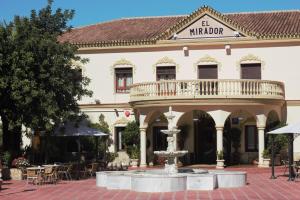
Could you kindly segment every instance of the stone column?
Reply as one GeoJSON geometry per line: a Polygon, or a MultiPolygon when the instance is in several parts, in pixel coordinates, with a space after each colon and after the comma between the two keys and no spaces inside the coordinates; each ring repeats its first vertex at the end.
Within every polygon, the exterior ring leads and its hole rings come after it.
{"type": "Polygon", "coordinates": [[[265,148],[265,143],[264,138],[265,140],[264,136],[265,138],[264,133],[265,127],[257,127],[258,131],[258,154],[259,162],[258,166],[260,167],[263,166],[263,157],[262,155],[265,148]]]}
{"type": "MultiPolygon", "coordinates": [[[[218,156],[218,153],[222,151],[223,153],[223,126],[216,126],[217,134],[217,154],[218,156]]],[[[223,169],[224,167],[224,158],[220,159],[219,160],[217,156],[217,162],[216,168],[219,169],[223,169]]]]}
{"type": "Polygon", "coordinates": [[[223,151],[223,127],[216,127],[217,133],[217,152],[223,151]]]}
{"type": "Polygon", "coordinates": [[[144,127],[142,128],[140,128],[140,167],[145,167],[147,166],[146,161],[146,128],[144,127]]]}

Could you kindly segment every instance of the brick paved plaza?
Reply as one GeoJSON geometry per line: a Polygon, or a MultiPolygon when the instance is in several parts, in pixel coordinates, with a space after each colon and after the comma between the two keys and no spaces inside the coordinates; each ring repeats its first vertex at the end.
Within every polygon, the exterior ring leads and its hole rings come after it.
{"type": "MultiPolygon", "coordinates": [[[[198,199],[207,200],[211,199],[230,200],[254,199],[252,200],[263,199],[281,200],[288,199],[300,199],[300,179],[296,182],[288,182],[286,176],[280,176],[275,180],[270,180],[270,169],[246,168],[230,168],[226,170],[246,170],[248,173],[248,185],[242,188],[228,189],[217,189],[213,191],[191,191],[168,193],[140,193],[123,190],[107,190],[104,188],[97,188],[95,185],[95,179],[89,179],[77,181],[62,181],[55,185],[45,185],[39,186],[31,185],[27,185],[25,181],[5,181],[3,187],[0,193],[0,199],[3,200],[79,200],[83,199],[86,200],[104,200],[108,199],[123,200],[131,200],[144,199],[148,200],[181,199],[198,199]]],[[[283,175],[283,168],[276,168],[277,175],[283,175]]]]}

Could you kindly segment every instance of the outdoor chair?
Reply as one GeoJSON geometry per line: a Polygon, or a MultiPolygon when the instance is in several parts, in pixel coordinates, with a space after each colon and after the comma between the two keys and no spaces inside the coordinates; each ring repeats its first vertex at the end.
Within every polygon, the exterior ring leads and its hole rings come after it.
{"type": "Polygon", "coordinates": [[[300,170],[300,161],[296,161],[293,167],[294,167],[294,172],[295,176],[294,180],[296,181],[299,177],[300,172],[299,168],[300,170]]]}
{"type": "Polygon", "coordinates": [[[283,175],[285,176],[287,171],[289,167],[289,163],[288,160],[282,160],[282,164],[284,165],[284,174],[283,175]]]}
{"type": "Polygon", "coordinates": [[[60,166],[58,169],[58,175],[61,179],[65,178],[67,180],[72,180],[71,171],[72,173],[72,166],[73,168],[72,164],[68,164],[66,165],[60,166]]]}
{"type": "Polygon", "coordinates": [[[89,165],[88,164],[87,170],[90,175],[90,177],[94,176],[96,174],[98,167],[98,163],[93,163],[89,165]]]}
{"type": "Polygon", "coordinates": [[[86,178],[88,174],[90,174],[89,170],[87,166],[82,166],[79,168],[81,168],[79,172],[81,178],[86,178]]]}
{"type": "Polygon", "coordinates": [[[26,172],[27,176],[27,184],[31,182],[31,183],[36,184],[38,181],[39,176],[38,175],[35,170],[27,170],[27,174],[26,172]]]}
{"type": "Polygon", "coordinates": [[[55,167],[47,167],[46,166],[45,171],[43,175],[43,182],[46,183],[55,183],[56,185],[57,179],[57,168],[55,167]]]}
{"type": "Polygon", "coordinates": [[[27,178],[27,172],[26,168],[22,167],[20,169],[22,173],[22,180],[26,180],[27,178]]]}

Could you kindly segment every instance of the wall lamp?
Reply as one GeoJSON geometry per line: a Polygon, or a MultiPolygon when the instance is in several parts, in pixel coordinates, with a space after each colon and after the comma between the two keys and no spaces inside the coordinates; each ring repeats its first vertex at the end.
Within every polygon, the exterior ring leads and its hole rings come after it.
{"type": "Polygon", "coordinates": [[[189,48],[186,46],[183,47],[183,52],[185,57],[189,56],[189,48]]]}
{"type": "Polygon", "coordinates": [[[226,55],[231,55],[231,45],[227,44],[225,46],[226,55]]]}

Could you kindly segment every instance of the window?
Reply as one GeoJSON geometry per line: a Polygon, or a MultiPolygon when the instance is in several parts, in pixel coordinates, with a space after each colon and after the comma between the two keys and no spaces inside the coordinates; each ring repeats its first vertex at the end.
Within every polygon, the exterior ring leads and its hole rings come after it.
{"type": "Polygon", "coordinates": [[[115,69],[116,83],[116,92],[119,93],[128,93],[129,91],[129,87],[132,83],[132,68],[117,68],[115,69]]]}
{"type": "Polygon", "coordinates": [[[217,65],[199,65],[198,68],[198,78],[201,79],[218,79],[218,76],[217,65]]]}
{"type": "Polygon", "coordinates": [[[126,127],[116,127],[115,130],[115,139],[116,143],[115,141],[116,147],[116,151],[119,151],[124,149],[124,143],[122,141],[122,133],[124,132],[125,128],[126,127]]]}
{"type": "Polygon", "coordinates": [[[241,64],[241,79],[261,79],[261,64],[259,63],[256,63],[252,64],[241,64]]]}
{"type": "Polygon", "coordinates": [[[245,151],[248,152],[257,152],[258,150],[258,140],[257,127],[254,125],[246,125],[245,128],[245,151]]]}
{"type": "Polygon", "coordinates": [[[176,71],[175,66],[165,66],[161,67],[157,67],[156,70],[156,75],[157,75],[156,77],[157,81],[164,80],[175,80],[176,78],[176,71]]]}
{"type": "MultiPolygon", "coordinates": [[[[198,68],[198,78],[201,79],[218,79],[218,76],[217,65],[199,65],[198,68]]],[[[199,84],[197,87],[198,90],[200,95],[216,95],[218,92],[218,83],[216,82],[209,82],[211,83],[203,82],[199,82],[199,84]]]]}

